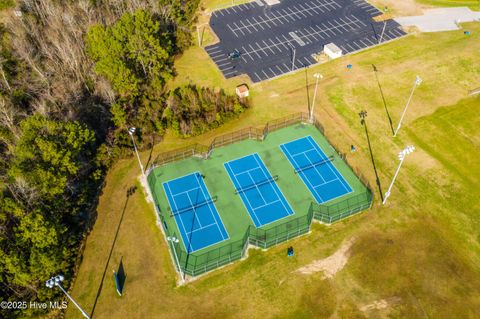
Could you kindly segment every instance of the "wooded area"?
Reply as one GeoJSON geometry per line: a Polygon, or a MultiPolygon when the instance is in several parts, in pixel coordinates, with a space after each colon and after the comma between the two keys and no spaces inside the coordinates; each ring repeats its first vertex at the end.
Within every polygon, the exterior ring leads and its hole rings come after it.
{"type": "MultiPolygon", "coordinates": [[[[131,154],[131,145],[126,129],[130,126],[138,127],[137,136],[141,147],[146,136],[161,136],[169,129],[184,137],[200,134],[219,125],[243,112],[247,104],[219,89],[197,87],[193,85],[168,89],[167,82],[175,76],[174,58],[191,44],[199,1],[165,0],[21,0],[16,3],[4,0],[0,4],[2,19],[0,26],[0,262],[0,301],[8,300],[43,301],[63,298],[59,290],[45,288],[45,281],[57,273],[65,274],[67,288],[73,277],[82,242],[95,220],[95,208],[106,170],[123,154],[131,154]],[[13,14],[13,7],[23,14],[13,14]]],[[[43,310],[30,309],[9,313],[9,317],[33,315],[43,310]]]]}

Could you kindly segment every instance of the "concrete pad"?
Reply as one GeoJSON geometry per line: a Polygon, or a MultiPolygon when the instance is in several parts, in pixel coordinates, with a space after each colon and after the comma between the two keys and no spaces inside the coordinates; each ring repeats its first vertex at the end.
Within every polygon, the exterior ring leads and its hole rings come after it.
{"type": "Polygon", "coordinates": [[[266,4],[270,6],[275,5],[280,3],[280,1],[278,0],[263,0],[266,4]]]}
{"type": "Polygon", "coordinates": [[[480,21],[480,12],[473,11],[466,7],[459,7],[455,8],[451,8],[429,9],[424,11],[424,15],[418,16],[412,16],[395,18],[396,22],[403,26],[414,26],[423,32],[435,32],[457,30],[461,28],[457,25],[460,23],[478,21],[480,21]]]}

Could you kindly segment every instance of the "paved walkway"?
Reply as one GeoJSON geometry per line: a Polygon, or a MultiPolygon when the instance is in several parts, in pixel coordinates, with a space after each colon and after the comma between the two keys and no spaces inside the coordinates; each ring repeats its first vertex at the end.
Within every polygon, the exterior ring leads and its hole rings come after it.
{"type": "Polygon", "coordinates": [[[480,21],[480,12],[473,11],[466,7],[458,7],[456,8],[451,8],[429,9],[424,11],[424,15],[418,16],[411,16],[395,18],[395,21],[404,27],[409,26],[416,26],[421,32],[435,32],[455,30],[461,29],[458,25],[460,23],[467,22],[480,21]]]}

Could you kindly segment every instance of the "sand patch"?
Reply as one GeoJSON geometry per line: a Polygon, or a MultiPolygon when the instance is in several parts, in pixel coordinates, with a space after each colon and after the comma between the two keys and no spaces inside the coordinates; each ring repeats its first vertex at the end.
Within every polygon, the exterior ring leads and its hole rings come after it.
{"type": "Polygon", "coordinates": [[[309,275],[318,272],[323,272],[324,274],[323,279],[331,278],[339,271],[345,266],[349,258],[349,251],[354,242],[354,239],[350,239],[345,241],[341,246],[335,253],[328,257],[323,259],[317,260],[311,263],[296,270],[296,272],[306,275],[309,275]]]}
{"type": "Polygon", "coordinates": [[[400,302],[400,298],[398,297],[393,297],[393,298],[377,300],[370,304],[365,305],[361,307],[360,308],[361,311],[365,312],[373,310],[379,310],[388,308],[390,306],[400,302]]]}

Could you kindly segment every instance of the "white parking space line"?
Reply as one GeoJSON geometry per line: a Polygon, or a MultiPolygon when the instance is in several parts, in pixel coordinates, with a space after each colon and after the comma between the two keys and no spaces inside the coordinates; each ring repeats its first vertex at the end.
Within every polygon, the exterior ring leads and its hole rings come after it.
{"type": "MultiPolygon", "coordinates": [[[[228,35],[232,33],[230,45],[226,46],[218,44],[204,48],[226,78],[236,76],[245,73],[255,82],[279,76],[292,70],[292,49],[297,49],[294,70],[317,63],[311,54],[318,45],[319,51],[327,42],[335,42],[342,50],[346,54],[362,50],[379,44],[379,36],[372,27],[368,17],[376,15],[381,12],[364,0],[349,0],[364,13],[348,14],[344,11],[339,11],[344,5],[343,1],[337,0],[303,0],[293,1],[286,5],[260,10],[255,2],[248,3],[222,10],[213,12],[213,17],[223,20],[228,35]],[[232,51],[236,45],[241,54],[236,64],[229,58],[227,53],[232,51]],[[316,25],[309,23],[309,20],[318,21],[316,25]],[[254,8],[258,9],[254,12],[246,12],[254,8]]],[[[382,42],[386,42],[405,35],[402,30],[389,23],[383,35],[382,42]]]]}
{"type": "Polygon", "coordinates": [[[254,19],[257,22],[244,24],[242,20],[237,21],[243,24],[240,26],[233,22],[234,27],[230,30],[235,34],[240,31],[244,35],[246,34],[241,31],[246,29],[250,32],[249,27],[265,25],[272,29],[270,22],[273,26],[277,26],[276,22],[282,23],[282,20],[288,23],[297,21],[306,18],[308,13],[310,16],[312,11],[318,14],[318,9],[323,13],[341,8],[341,5],[334,0],[327,0],[322,2],[318,1],[312,1],[308,3],[303,3],[307,7],[293,5],[284,9],[272,11],[271,15],[265,14],[258,17],[258,21],[254,19]]]}
{"type": "Polygon", "coordinates": [[[271,54],[275,54],[275,51],[273,51],[272,47],[267,44],[263,39],[262,41],[266,48],[267,48],[273,53],[271,54]]]}
{"type": "Polygon", "coordinates": [[[326,38],[334,37],[344,33],[349,32],[359,27],[359,20],[353,16],[347,20],[350,22],[343,22],[339,19],[326,22],[308,29],[304,29],[299,32],[294,37],[290,34],[291,38],[287,38],[283,33],[280,37],[276,37],[276,42],[269,38],[268,41],[273,43],[271,45],[262,40],[263,43],[254,42],[256,47],[254,47],[250,44],[248,44],[249,49],[243,51],[241,55],[246,55],[253,59],[251,55],[256,55],[257,58],[268,57],[269,55],[268,51],[273,51],[272,47],[278,48],[279,52],[290,50],[290,46],[295,43],[302,45],[299,43],[309,43],[318,41],[319,38],[324,39],[322,32],[326,38]],[[282,45],[283,51],[278,47],[282,45]]]}

